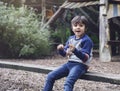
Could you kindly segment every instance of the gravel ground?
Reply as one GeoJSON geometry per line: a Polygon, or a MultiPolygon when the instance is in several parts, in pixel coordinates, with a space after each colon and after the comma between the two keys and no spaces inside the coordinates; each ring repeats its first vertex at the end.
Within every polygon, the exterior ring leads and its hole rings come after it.
{"type": "MultiPolygon", "coordinates": [[[[0,68],[0,91],[42,91],[42,90],[44,83],[45,79],[47,75],[45,74],[38,73],[25,71],[9,69],[4,68],[0,68]]],[[[74,91],[120,91],[120,85],[113,84],[100,82],[90,81],[82,80],[78,80],[75,85],[74,87],[74,91]]],[[[94,57],[89,70],[91,71],[98,72],[107,73],[120,74],[120,61],[118,62],[100,62],[98,58],[96,57],[94,57]]],[[[56,57],[52,57],[52,58],[32,60],[25,60],[21,59],[17,60],[14,59],[10,60],[6,60],[0,59],[3,61],[7,61],[18,62],[31,64],[42,65],[49,66],[53,66],[55,67],[60,65],[66,62],[67,60],[66,58],[56,57]]],[[[66,78],[59,79],[61,80],[56,81],[54,86],[53,91],[63,91],[63,88],[64,82],[66,78]]]]}

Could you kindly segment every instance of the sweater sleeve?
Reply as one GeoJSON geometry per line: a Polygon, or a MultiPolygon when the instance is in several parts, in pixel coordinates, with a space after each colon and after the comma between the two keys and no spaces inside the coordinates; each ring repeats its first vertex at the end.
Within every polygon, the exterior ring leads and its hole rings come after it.
{"type": "Polygon", "coordinates": [[[82,50],[77,50],[75,47],[75,51],[74,49],[73,53],[84,62],[86,62],[88,60],[89,56],[88,54],[81,51],[82,50]]]}

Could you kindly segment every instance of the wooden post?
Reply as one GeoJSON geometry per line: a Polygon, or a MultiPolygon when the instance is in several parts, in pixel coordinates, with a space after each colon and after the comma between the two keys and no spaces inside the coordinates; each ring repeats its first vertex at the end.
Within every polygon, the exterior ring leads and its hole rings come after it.
{"type": "Polygon", "coordinates": [[[107,15],[108,1],[109,0],[100,0],[100,13],[99,17],[100,21],[99,32],[99,41],[100,39],[99,48],[100,60],[103,62],[107,62],[111,61],[111,55],[110,46],[108,44],[109,39],[110,41],[109,31],[108,22],[107,15]]]}

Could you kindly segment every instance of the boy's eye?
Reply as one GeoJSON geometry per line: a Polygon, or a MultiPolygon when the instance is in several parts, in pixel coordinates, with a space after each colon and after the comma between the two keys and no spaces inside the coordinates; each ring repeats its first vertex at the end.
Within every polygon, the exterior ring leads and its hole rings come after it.
{"type": "Polygon", "coordinates": [[[74,24],[75,28],[77,25],[78,24],[74,24]]]}
{"type": "Polygon", "coordinates": [[[80,27],[83,27],[83,24],[79,24],[80,27]]]}
{"type": "Polygon", "coordinates": [[[85,25],[81,24],[76,24],[78,23],[74,24],[75,28],[77,26],[83,27],[85,25]]]}

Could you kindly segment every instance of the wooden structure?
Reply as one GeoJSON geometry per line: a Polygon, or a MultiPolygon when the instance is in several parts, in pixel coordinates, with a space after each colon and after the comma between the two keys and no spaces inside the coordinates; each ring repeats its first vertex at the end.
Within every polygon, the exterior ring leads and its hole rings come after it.
{"type": "MultiPolygon", "coordinates": [[[[111,47],[115,41],[116,40],[111,41],[110,38],[111,37],[110,34],[110,27],[108,21],[111,18],[118,16],[120,16],[120,1],[118,0],[102,0],[98,1],[94,0],[67,0],[66,2],[62,4],[58,10],[49,20],[45,25],[44,27],[48,26],[46,25],[51,25],[65,10],[65,9],[69,8],[67,9],[72,9],[84,7],[95,5],[99,5],[99,56],[100,60],[104,62],[108,62],[111,61],[112,56],[111,53],[111,47]]],[[[116,44],[120,45],[120,40],[116,42],[118,43],[116,44]]],[[[113,29],[112,31],[114,31],[113,29]]]]}
{"type": "Polygon", "coordinates": [[[59,2],[57,3],[56,4],[57,0],[53,1],[55,0],[23,0],[25,1],[24,4],[31,7],[35,8],[37,13],[42,13],[42,23],[46,22],[44,21],[50,19],[51,17],[54,13],[53,14],[53,9],[52,9],[54,5],[59,6],[62,4],[61,1],[57,1],[59,2]]]}
{"type": "Polygon", "coordinates": [[[108,41],[108,43],[111,47],[112,51],[111,49],[111,52],[113,56],[116,55],[120,55],[120,1],[118,2],[112,2],[114,1],[110,2],[109,7],[108,13],[107,16],[109,22],[110,36],[110,41],[108,41]]]}
{"type": "MultiPolygon", "coordinates": [[[[39,65],[27,64],[13,62],[1,61],[0,62],[0,67],[2,68],[6,68],[18,70],[21,70],[35,72],[42,73],[46,74],[51,71],[55,69],[57,67],[48,67],[39,65]]],[[[93,81],[104,82],[113,84],[117,84],[120,85],[120,75],[116,74],[109,74],[94,72],[87,72],[87,73],[83,75],[80,79],[89,80],[93,81]]]]}
{"type": "MultiPolygon", "coordinates": [[[[99,31],[100,39],[99,37],[100,41],[99,45],[100,51],[99,49],[100,53],[100,57],[101,61],[107,62],[108,60],[108,62],[111,61],[111,56],[112,58],[111,53],[111,49],[112,45],[116,45],[112,43],[115,43],[115,41],[118,45],[118,42],[120,46],[120,40],[116,42],[116,41],[117,40],[112,40],[111,42],[110,37],[113,35],[110,35],[110,28],[110,27],[114,25],[109,25],[108,21],[110,20],[108,19],[115,17],[120,16],[120,12],[118,12],[120,9],[120,1],[118,0],[100,0],[100,17],[99,15],[100,19],[100,31],[99,29],[100,33],[99,31]]],[[[111,30],[111,31],[115,31],[113,30],[111,30]]]]}
{"type": "Polygon", "coordinates": [[[36,13],[42,13],[45,18],[46,19],[50,19],[53,14],[54,14],[53,11],[53,6],[57,6],[58,7],[62,4],[64,0],[0,0],[5,3],[12,4],[16,7],[19,7],[23,5],[27,5],[29,7],[33,7],[34,8],[36,13]]]}

